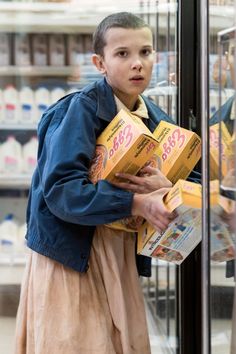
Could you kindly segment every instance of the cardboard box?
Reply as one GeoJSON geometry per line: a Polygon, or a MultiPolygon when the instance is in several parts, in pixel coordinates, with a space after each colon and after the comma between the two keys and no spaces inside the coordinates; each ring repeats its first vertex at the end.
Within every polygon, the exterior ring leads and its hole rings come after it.
{"type": "Polygon", "coordinates": [[[223,122],[212,125],[210,128],[210,180],[218,179],[220,175],[220,160],[221,162],[221,172],[222,178],[226,176],[228,169],[228,160],[230,152],[232,148],[232,138],[224,122],[223,122]],[[220,125],[221,123],[221,155],[219,158],[220,142],[220,138],[219,133],[220,125]]]}
{"type": "Polygon", "coordinates": [[[10,34],[6,33],[0,33],[0,65],[3,66],[7,66],[11,65],[11,56],[10,39],[10,34]]]}
{"type": "Polygon", "coordinates": [[[74,66],[80,65],[84,63],[84,48],[83,35],[81,34],[69,34],[68,37],[67,55],[68,57],[68,64],[74,66]]]}
{"type": "Polygon", "coordinates": [[[29,34],[25,33],[18,33],[14,34],[14,55],[13,57],[15,58],[14,65],[19,66],[26,66],[31,65],[31,53],[30,42],[30,38],[29,34]]]}
{"type": "Polygon", "coordinates": [[[33,65],[41,66],[45,66],[48,65],[48,47],[47,34],[43,33],[36,33],[38,34],[33,34],[31,38],[32,38],[32,49],[33,65]]]}
{"type": "Polygon", "coordinates": [[[179,180],[172,188],[165,197],[164,200],[166,207],[171,211],[177,210],[178,216],[169,225],[169,227],[162,233],[158,232],[146,222],[141,227],[138,232],[138,236],[137,253],[151,257],[153,257],[177,264],[181,264],[184,260],[198,244],[201,240],[201,185],[195,183],[182,180],[179,180]]]}
{"type": "Polygon", "coordinates": [[[49,64],[52,66],[62,66],[66,65],[66,55],[65,38],[64,34],[60,33],[53,33],[49,35],[49,64]]]}
{"type": "MultiPolygon", "coordinates": [[[[142,254],[147,256],[154,257],[177,264],[181,264],[197,245],[201,240],[201,185],[191,182],[179,180],[166,196],[164,200],[165,204],[170,211],[176,210],[178,214],[177,218],[171,222],[165,232],[160,233],[153,228],[146,221],[140,228],[138,234],[138,241],[137,250],[138,254],[142,254]]],[[[235,236],[230,230],[227,224],[222,218],[222,212],[228,214],[235,215],[235,202],[219,194],[219,181],[215,180],[210,182],[210,201],[211,209],[210,238],[211,261],[220,262],[235,259],[235,236]]]]}
{"type": "Polygon", "coordinates": [[[105,179],[111,182],[117,180],[116,173],[121,172],[127,173],[135,175],[140,169],[152,156],[158,144],[157,140],[145,125],[140,118],[137,117],[122,109],[113,119],[109,125],[105,129],[98,138],[96,148],[95,155],[92,161],[90,169],[89,177],[94,184],[101,179],[105,179]]]}
{"type": "MultiPolygon", "coordinates": [[[[152,156],[156,148],[158,143],[152,134],[142,121],[141,119],[122,109],[114,118],[98,138],[96,147],[95,156],[92,161],[90,169],[89,177],[94,184],[100,179],[105,179],[111,182],[117,180],[116,173],[119,172],[123,172],[135,175],[152,156]]],[[[115,229],[129,231],[137,231],[137,225],[141,224],[143,219],[140,217],[129,217],[107,225],[109,227],[115,229]]]]}
{"type": "Polygon", "coordinates": [[[155,156],[157,160],[157,166],[161,171],[172,183],[176,183],[180,179],[186,179],[196,164],[199,160],[201,156],[201,140],[199,136],[195,133],[191,131],[167,122],[161,121],[153,133],[159,144],[155,152],[155,156]]]}

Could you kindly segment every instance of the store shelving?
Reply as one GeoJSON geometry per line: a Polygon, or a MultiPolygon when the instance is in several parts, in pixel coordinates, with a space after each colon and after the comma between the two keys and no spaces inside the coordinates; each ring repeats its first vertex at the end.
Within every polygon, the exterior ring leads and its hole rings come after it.
{"type": "Polygon", "coordinates": [[[32,176],[33,175],[15,174],[13,175],[5,175],[7,176],[1,175],[0,178],[0,189],[27,189],[29,188],[32,176]]]}
{"type": "Polygon", "coordinates": [[[12,66],[4,66],[0,67],[0,76],[68,76],[73,74],[75,70],[75,66],[20,66],[22,67],[10,65],[12,66]]]}

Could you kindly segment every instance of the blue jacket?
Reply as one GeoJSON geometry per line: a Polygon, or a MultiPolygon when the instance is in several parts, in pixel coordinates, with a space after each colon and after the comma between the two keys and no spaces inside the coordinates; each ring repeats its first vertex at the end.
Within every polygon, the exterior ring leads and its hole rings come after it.
{"type": "MultiPolygon", "coordinates": [[[[105,180],[100,180],[95,186],[88,180],[88,171],[90,162],[93,157],[97,138],[117,113],[116,106],[111,88],[104,78],[86,87],[81,91],[66,96],[50,107],[43,115],[38,127],[39,146],[38,151],[38,163],[32,179],[27,210],[27,246],[34,250],[80,272],[85,272],[88,268],[90,250],[96,225],[106,224],[131,215],[131,210],[133,194],[115,187],[105,180]]],[[[152,132],[161,120],[172,121],[166,114],[147,98],[143,97],[147,107],[150,119],[145,121],[152,132]]],[[[150,276],[151,259],[143,256],[137,256],[137,266],[139,274],[145,276],[150,276]]]]}

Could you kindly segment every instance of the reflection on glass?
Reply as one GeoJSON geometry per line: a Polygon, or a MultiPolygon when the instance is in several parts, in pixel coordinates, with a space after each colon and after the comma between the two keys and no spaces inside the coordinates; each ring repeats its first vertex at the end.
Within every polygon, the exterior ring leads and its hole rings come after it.
{"type": "MultiPolygon", "coordinates": [[[[145,94],[153,99],[153,101],[175,121],[177,120],[176,114],[177,114],[176,106],[177,98],[177,56],[177,8],[178,2],[171,0],[160,0],[155,2],[155,11],[147,17],[155,29],[154,35],[155,39],[154,47],[156,52],[156,62],[154,65],[152,79],[150,85],[145,94]]],[[[173,353],[177,352],[176,329],[176,295],[175,291],[176,287],[176,265],[153,257],[152,266],[153,264],[152,277],[148,282],[147,287],[144,287],[146,292],[146,298],[150,307],[151,311],[155,318],[158,326],[158,334],[164,334],[165,341],[162,345],[173,353]]],[[[145,0],[141,3],[145,4],[145,0]]],[[[150,0],[150,4],[154,3],[150,0]]]]}
{"type": "Polygon", "coordinates": [[[170,0],[157,1],[156,14],[156,38],[155,44],[156,56],[156,63],[154,64],[152,84],[146,92],[147,95],[152,97],[158,106],[170,115],[174,121],[176,118],[177,80],[177,36],[176,32],[177,16],[177,6],[178,2],[170,0]]]}
{"type": "Polygon", "coordinates": [[[210,119],[209,123],[210,149],[210,237],[210,273],[211,285],[210,292],[211,314],[211,354],[236,354],[235,331],[235,314],[236,308],[234,304],[235,300],[235,269],[236,219],[235,192],[236,188],[235,171],[235,77],[235,29],[232,28],[235,24],[235,1],[225,1],[211,1],[210,12],[210,45],[209,60],[210,66],[209,75],[210,119]],[[220,19],[216,25],[216,15],[220,19]]]}

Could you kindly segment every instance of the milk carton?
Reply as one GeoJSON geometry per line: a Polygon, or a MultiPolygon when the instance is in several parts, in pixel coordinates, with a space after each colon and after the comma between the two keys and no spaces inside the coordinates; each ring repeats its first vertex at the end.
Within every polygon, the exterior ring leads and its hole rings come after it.
{"type": "Polygon", "coordinates": [[[4,108],[3,93],[1,89],[0,90],[0,123],[1,125],[4,119],[4,108]]]}
{"type": "Polygon", "coordinates": [[[90,34],[85,34],[83,35],[84,45],[84,64],[91,64],[91,55],[93,51],[92,44],[92,35],[90,34]]]}
{"type": "Polygon", "coordinates": [[[27,230],[27,225],[28,224],[24,223],[18,226],[17,238],[16,249],[16,251],[19,253],[27,253],[26,240],[25,238],[27,230]]]}
{"type": "Polygon", "coordinates": [[[81,34],[69,34],[68,37],[68,44],[67,48],[68,58],[68,64],[74,66],[80,65],[84,63],[84,50],[83,35],[81,34]]]}
{"type": "Polygon", "coordinates": [[[22,149],[23,157],[23,172],[27,174],[32,174],[36,166],[37,161],[38,141],[37,136],[32,136],[28,142],[24,144],[22,149]]]}
{"type": "Polygon", "coordinates": [[[50,91],[45,87],[39,87],[39,88],[35,90],[35,102],[36,108],[35,121],[38,122],[45,110],[48,108],[51,103],[51,98],[50,91]]]}
{"type": "Polygon", "coordinates": [[[30,42],[29,34],[25,33],[17,33],[15,34],[14,35],[14,56],[15,60],[14,64],[18,66],[27,66],[31,65],[30,42]]]}
{"type": "Polygon", "coordinates": [[[55,87],[55,88],[51,90],[51,104],[55,103],[56,102],[60,99],[66,95],[66,93],[64,89],[60,87],[55,87]]]}
{"type": "Polygon", "coordinates": [[[45,66],[48,65],[48,47],[47,34],[42,33],[32,34],[32,51],[33,61],[33,65],[41,66],[45,66]]]}
{"type": "Polygon", "coordinates": [[[49,35],[49,64],[52,66],[63,66],[66,64],[65,61],[66,56],[65,43],[65,39],[64,34],[57,33],[57,34],[54,33],[49,35]]]}
{"type": "Polygon", "coordinates": [[[2,173],[6,175],[16,174],[17,173],[21,173],[22,171],[22,147],[20,143],[16,140],[15,136],[11,135],[9,136],[8,136],[6,140],[1,146],[1,152],[0,157],[1,161],[0,165],[2,169],[2,173]]]}
{"type": "Polygon", "coordinates": [[[4,219],[0,225],[0,248],[2,252],[14,252],[17,241],[18,225],[13,214],[7,214],[4,219]]]}
{"type": "Polygon", "coordinates": [[[32,124],[34,121],[34,117],[36,113],[36,111],[34,99],[34,94],[33,90],[30,87],[26,86],[24,88],[23,86],[19,92],[20,112],[20,123],[23,124],[32,124]]]}
{"type": "Polygon", "coordinates": [[[3,66],[7,66],[11,65],[11,57],[10,52],[11,54],[10,47],[10,35],[7,33],[0,33],[0,65],[3,66]]]}
{"type": "Polygon", "coordinates": [[[18,92],[15,87],[16,86],[11,85],[7,85],[3,92],[4,110],[4,114],[3,119],[6,124],[14,124],[18,122],[20,116],[19,103],[19,96],[18,92]]]}

